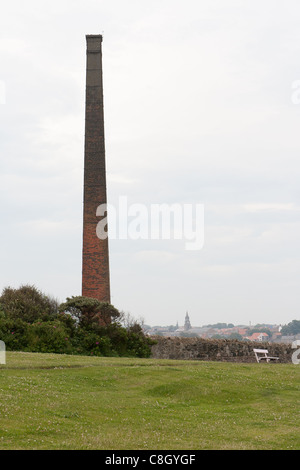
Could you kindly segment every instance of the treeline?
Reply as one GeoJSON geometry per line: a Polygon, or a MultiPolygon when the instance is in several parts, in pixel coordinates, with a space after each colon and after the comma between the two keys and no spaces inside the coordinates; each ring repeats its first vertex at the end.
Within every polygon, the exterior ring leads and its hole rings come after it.
{"type": "Polygon", "coordinates": [[[71,354],[102,356],[116,356],[149,357],[151,353],[150,345],[154,342],[144,335],[141,325],[134,321],[125,327],[122,323],[123,314],[111,304],[94,299],[80,296],[69,298],[61,305],[53,298],[41,292],[35,286],[25,285],[15,289],[8,287],[3,290],[0,299],[0,340],[4,341],[7,350],[16,351],[71,354]]]}
{"type": "Polygon", "coordinates": [[[291,336],[295,335],[300,334],[300,321],[298,320],[293,320],[293,321],[282,327],[281,334],[285,336],[291,336]]]}

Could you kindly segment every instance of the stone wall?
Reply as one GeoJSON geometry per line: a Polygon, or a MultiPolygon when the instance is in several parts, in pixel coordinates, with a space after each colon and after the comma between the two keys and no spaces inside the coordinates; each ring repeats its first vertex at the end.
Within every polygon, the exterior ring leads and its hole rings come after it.
{"type": "Polygon", "coordinates": [[[229,340],[223,339],[209,339],[181,337],[169,337],[153,336],[152,338],[157,342],[152,347],[152,357],[160,359],[198,360],[210,361],[247,362],[245,363],[256,362],[253,350],[255,348],[268,349],[269,355],[279,357],[279,362],[284,363],[290,363],[293,351],[290,344],[248,342],[248,341],[229,340]]]}

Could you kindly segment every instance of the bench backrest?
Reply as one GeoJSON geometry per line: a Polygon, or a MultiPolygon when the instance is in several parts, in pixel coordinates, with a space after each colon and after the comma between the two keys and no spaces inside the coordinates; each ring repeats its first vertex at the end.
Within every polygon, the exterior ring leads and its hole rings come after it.
{"type": "Polygon", "coordinates": [[[267,349],[253,349],[253,351],[254,351],[257,362],[259,362],[259,359],[266,358],[267,361],[267,357],[268,351],[267,349]],[[259,354],[263,354],[263,356],[259,356],[259,354]]]}

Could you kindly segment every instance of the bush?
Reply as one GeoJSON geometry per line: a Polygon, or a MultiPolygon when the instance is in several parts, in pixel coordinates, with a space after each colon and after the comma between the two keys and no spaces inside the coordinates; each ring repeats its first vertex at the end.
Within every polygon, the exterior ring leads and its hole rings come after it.
{"type": "Polygon", "coordinates": [[[283,326],[281,330],[281,334],[285,336],[294,335],[296,335],[300,333],[300,321],[298,320],[293,320],[293,321],[283,326]]]}
{"type": "Polygon", "coordinates": [[[128,335],[128,351],[130,351],[133,356],[138,357],[150,357],[151,353],[151,345],[155,344],[155,341],[145,336],[141,327],[138,323],[134,323],[131,327],[129,327],[127,331],[128,335]]]}
{"type": "Polygon", "coordinates": [[[87,355],[106,356],[114,355],[112,345],[109,338],[105,335],[101,336],[94,331],[82,328],[78,328],[75,335],[70,340],[72,348],[72,353],[75,354],[87,355]]]}
{"type": "Polygon", "coordinates": [[[5,344],[7,350],[27,350],[27,346],[28,342],[27,340],[28,336],[27,337],[28,332],[29,324],[20,319],[8,319],[2,317],[0,320],[0,338],[5,344]]]}
{"type": "Polygon", "coordinates": [[[150,345],[154,343],[141,332],[126,329],[118,324],[114,324],[104,327],[97,325],[91,325],[88,327],[82,327],[70,328],[65,322],[58,319],[47,321],[38,321],[31,324],[27,323],[20,319],[14,319],[0,318],[0,339],[5,342],[7,350],[49,353],[79,354],[83,355],[149,357],[151,352],[150,345]]]}
{"type": "Polygon", "coordinates": [[[46,319],[58,313],[58,302],[52,298],[42,293],[34,286],[24,285],[17,289],[9,287],[4,289],[0,298],[0,310],[2,310],[7,318],[16,319],[21,319],[29,324],[39,319],[46,319]]]}
{"type": "Polygon", "coordinates": [[[153,342],[143,334],[141,326],[136,322],[131,321],[126,327],[117,322],[121,316],[120,312],[111,304],[94,299],[79,296],[70,298],[58,308],[57,303],[32,286],[23,286],[18,289],[7,288],[3,291],[0,301],[0,339],[5,342],[7,350],[17,350],[46,353],[59,353],[104,356],[126,356],[149,357],[151,352],[150,347],[153,342]]]}
{"type": "Polygon", "coordinates": [[[120,313],[114,306],[107,302],[101,302],[97,299],[80,296],[73,297],[71,298],[67,298],[67,301],[59,306],[59,311],[69,313],[72,317],[76,319],[79,324],[83,326],[87,326],[93,323],[103,326],[108,325],[113,321],[115,321],[120,315],[120,313]]]}
{"type": "Polygon", "coordinates": [[[58,321],[39,322],[39,321],[30,325],[27,331],[27,350],[32,352],[53,353],[72,353],[72,347],[70,343],[69,331],[62,322],[58,321]]]}

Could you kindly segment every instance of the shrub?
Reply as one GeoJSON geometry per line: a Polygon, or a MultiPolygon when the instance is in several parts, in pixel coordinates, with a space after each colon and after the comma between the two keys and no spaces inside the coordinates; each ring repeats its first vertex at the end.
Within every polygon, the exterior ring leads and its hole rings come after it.
{"type": "Polygon", "coordinates": [[[131,355],[138,357],[150,357],[151,353],[151,345],[155,344],[155,341],[145,336],[141,327],[138,323],[133,324],[127,331],[128,337],[128,343],[127,347],[129,352],[131,352],[131,355]]]}
{"type": "Polygon", "coordinates": [[[72,353],[72,347],[70,343],[69,331],[61,321],[54,321],[42,322],[38,321],[30,325],[27,331],[27,349],[32,352],[57,353],[72,353]]]}
{"type": "Polygon", "coordinates": [[[29,324],[20,319],[14,319],[0,318],[0,338],[5,344],[7,350],[27,350],[27,335],[29,324]]]}
{"type": "Polygon", "coordinates": [[[97,299],[80,296],[73,297],[71,298],[67,298],[67,301],[59,306],[59,312],[68,312],[71,316],[71,317],[75,318],[80,325],[85,326],[89,325],[93,323],[100,325],[108,325],[115,320],[120,316],[120,312],[113,306],[107,302],[101,302],[97,299]]]}
{"type": "Polygon", "coordinates": [[[18,289],[13,289],[9,287],[4,290],[0,299],[0,339],[5,342],[7,350],[17,350],[47,353],[57,353],[108,356],[129,356],[148,357],[151,351],[150,346],[154,342],[145,336],[140,325],[135,321],[127,322],[127,328],[119,323],[121,316],[120,312],[113,306],[106,302],[101,302],[96,299],[79,296],[70,298],[58,308],[57,302],[40,292],[33,286],[23,286],[18,289]]]}
{"type": "Polygon", "coordinates": [[[298,320],[293,320],[293,321],[283,326],[281,330],[281,334],[285,336],[294,335],[296,335],[300,333],[300,321],[298,320]]]}
{"type": "Polygon", "coordinates": [[[39,319],[46,319],[56,314],[58,310],[58,302],[54,299],[42,293],[35,286],[25,285],[17,289],[8,287],[3,290],[0,300],[1,309],[7,318],[16,319],[21,319],[29,324],[39,319]]]}
{"type": "Polygon", "coordinates": [[[77,354],[103,356],[111,356],[116,355],[109,337],[106,335],[100,335],[95,331],[82,328],[78,328],[75,335],[71,338],[72,352],[73,354],[77,354]]]}

